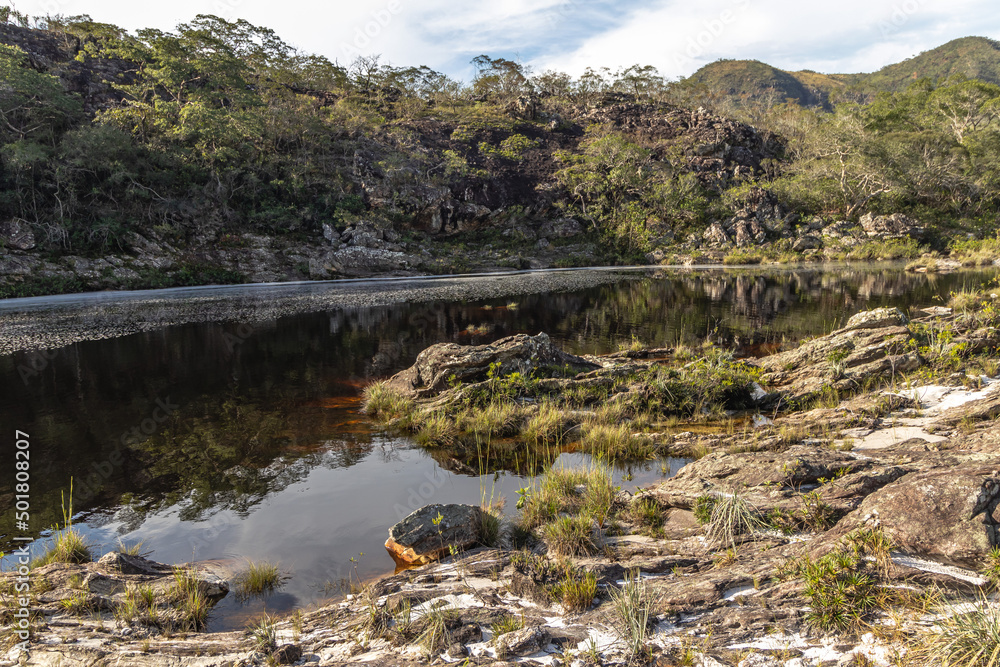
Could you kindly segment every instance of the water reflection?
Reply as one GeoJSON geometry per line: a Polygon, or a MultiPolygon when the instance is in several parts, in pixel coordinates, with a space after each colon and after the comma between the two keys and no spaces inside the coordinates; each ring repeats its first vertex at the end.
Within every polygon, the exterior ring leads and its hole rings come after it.
{"type": "MultiPolygon", "coordinates": [[[[437,502],[478,502],[485,488],[511,497],[538,470],[509,465],[495,478],[442,452],[427,453],[407,449],[408,443],[381,435],[358,412],[359,390],[373,378],[386,376],[409,365],[419,351],[436,342],[482,343],[515,333],[544,331],[575,353],[605,353],[635,338],[652,346],[699,342],[708,337],[750,355],[780,341],[826,332],[862,308],[884,305],[906,308],[933,305],[952,290],[983,283],[996,272],[912,276],[898,270],[662,271],[645,278],[581,291],[524,296],[509,308],[509,299],[469,303],[437,302],[366,308],[340,308],[249,325],[234,322],[194,324],[63,347],[37,375],[23,380],[16,369],[29,358],[25,353],[0,357],[0,417],[5,433],[18,429],[32,434],[32,509],[36,530],[60,519],[60,490],[75,478],[77,508],[85,512],[84,526],[94,541],[109,549],[120,535],[143,537],[156,557],[169,561],[240,556],[278,560],[296,571],[277,602],[316,600],[321,583],[343,577],[350,557],[366,551],[361,570],[369,575],[392,567],[386,555],[377,552],[389,525],[427,489],[437,502]]],[[[13,492],[6,482],[0,489],[0,551],[11,547],[13,492]]],[[[657,463],[617,474],[621,483],[633,485],[663,477],[657,463]]],[[[560,461],[573,461],[577,454],[554,452],[560,461]]]]}

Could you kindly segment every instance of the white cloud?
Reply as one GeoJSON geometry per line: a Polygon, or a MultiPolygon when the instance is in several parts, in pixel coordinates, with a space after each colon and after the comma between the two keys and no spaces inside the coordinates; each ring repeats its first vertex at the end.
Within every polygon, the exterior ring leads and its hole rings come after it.
{"type": "Polygon", "coordinates": [[[805,3],[800,0],[618,0],[354,0],[318,4],[305,0],[175,0],[169,3],[136,3],[131,0],[21,0],[17,8],[32,15],[89,13],[96,19],[129,28],[156,27],[167,30],[199,13],[213,13],[230,19],[241,18],[272,28],[290,43],[306,51],[320,53],[346,64],[357,49],[368,54],[379,53],[396,65],[425,64],[459,76],[469,76],[468,59],[481,53],[524,60],[539,69],[553,68],[579,74],[588,66],[622,67],[637,63],[654,65],[668,76],[688,75],[702,65],[720,58],[753,58],[787,69],[806,68],[830,72],[872,71],[964,35],[1000,36],[1000,17],[986,0],[840,0],[828,3],[805,3]]]}
{"type": "Polygon", "coordinates": [[[839,72],[871,71],[961,36],[1000,33],[1000,20],[992,17],[992,4],[981,0],[841,0],[835,3],[805,3],[793,0],[712,0],[696,3],[667,0],[652,8],[636,11],[624,24],[615,29],[596,34],[575,50],[545,58],[541,65],[578,73],[595,62],[614,67],[637,63],[652,64],[669,76],[689,75],[699,67],[720,58],[759,59],[781,68],[839,72]]]}

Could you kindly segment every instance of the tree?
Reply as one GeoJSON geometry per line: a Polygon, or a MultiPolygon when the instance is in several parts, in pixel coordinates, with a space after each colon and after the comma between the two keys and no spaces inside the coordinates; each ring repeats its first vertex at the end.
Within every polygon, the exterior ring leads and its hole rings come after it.
{"type": "Polygon", "coordinates": [[[966,134],[984,129],[993,123],[1000,115],[1000,86],[977,80],[958,80],[933,90],[928,101],[929,110],[943,119],[959,143],[964,143],[966,134]]]}
{"type": "Polygon", "coordinates": [[[0,138],[5,143],[16,140],[30,139],[51,145],[60,130],[64,129],[81,108],[79,102],[64,91],[57,77],[37,71],[29,65],[27,54],[17,46],[0,45],[0,138]]]}
{"type": "Polygon", "coordinates": [[[528,78],[530,71],[517,62],[501,58],[493,59],[486,55],[479,55],[471,61],[476,69],[476,74],[473,80],[472,87],[475,95],[486,98],[492,98],[501,103],[506,103],[521,95],[531,92],[531,87],[528,78]]]}

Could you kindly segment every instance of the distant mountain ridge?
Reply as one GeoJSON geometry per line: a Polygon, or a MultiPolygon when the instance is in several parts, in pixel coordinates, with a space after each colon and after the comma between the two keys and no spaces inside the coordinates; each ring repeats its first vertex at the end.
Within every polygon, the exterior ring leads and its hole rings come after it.
{"type": "Polygon", "coordinates": [[[687,79],[689,83],[702,86],[719,94],[738,97],[748,101],[779,101],[792,100],[804,106],[827,106],[833,93],[845,93],[862,97],[884,91],[892,92],[904,89],[914,81],[924,78],[939,82],[957,74],[1000,85],[1000,42],[984,37],[965,37],[960,38],[901,62],[892,64],[872,73],[838,74],[822,74],[810,70],[786,71],[755,60],[721,60],[704,66],[687,79]]]}

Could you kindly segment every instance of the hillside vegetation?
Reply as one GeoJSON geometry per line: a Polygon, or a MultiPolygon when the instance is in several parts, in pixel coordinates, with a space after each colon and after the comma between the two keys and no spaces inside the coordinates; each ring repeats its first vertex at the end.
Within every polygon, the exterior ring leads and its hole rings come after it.
{"type": "MultiPolygon", "coordinates": [[[[858,219],[863,213],[905,213],[919,217],[933,232],[923,241],[944,247],[954,230],[990,236],[996,229],[1000,90],[995,83],[955,75],[968,62],[989,70],[978,37],[953,43],[893,68],[933,62],[939,80],[924,78],[901,90],[840,102],[831,91],[862,85],[846,76],[783,72],[758,62],[717,62],[715,81],[667,82],[653,67],[589,70],[578,79],[556,72],[535,73],[515,61],[483,55],[473,60],[478,75],[467,84],[425,67],[390,67],[375,57],[360,58],[346,67],[290,48],[272,30],[203,14],[169,32],[150,29],[132,33],[82,17],[52,19],[30,28],[27,18],[7,11],[0,26],[0,161],[0,266],[5,296],[113,285],[104,274],[127,275],[130,287],[240,280],[241,260],[219,254],[226,249],[256,251],[259,236],[283,239],[281,278],[352,276],[335,250],[346,246],[363,265],[377,250],[399,253],[398,268],[419,272],[469,269],[467,249],[509,248],[488,261],[518,267],[543,244],[583,241],[559,260],[567,264],[637,261],[656,249],[692,253],[707,243],[713,226],[752,218],[763,224],[735,238],[736,246],[770,244],[786,249],[821,220],[858,219]],[[127,266],[101,267],[91,282],[22,287],[39,275],[60,275],[59,257],[100,257],[121,254],[127,266]],[[325,244],[322,258],[308,249],[325,244]],[[144,265],[128,258],[145,253],[144,265]]],[[[903,69],[875,75],[899,81],[903,69]]]]}

